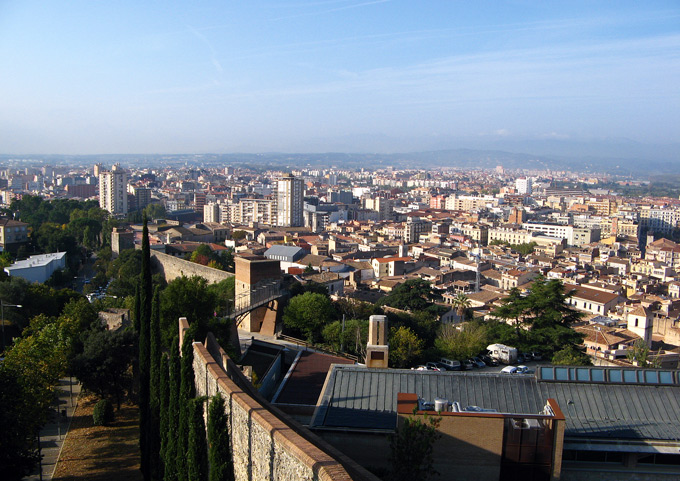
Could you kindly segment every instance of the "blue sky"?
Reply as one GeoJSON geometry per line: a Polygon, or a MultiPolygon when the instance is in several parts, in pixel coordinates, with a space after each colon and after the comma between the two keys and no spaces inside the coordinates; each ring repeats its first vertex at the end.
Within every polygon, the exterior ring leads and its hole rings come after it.
{"type": "Polygon", "coordinates": [[[226,1],[177,2],[167,1],[0,1],[0,153],[113,153],[383,151],[414,151],[435,146],[448,147],[501,139],[627,139],[650,144],[678,142],[680,127],[680,2],[548,2],[336,0],[226,1]]]}

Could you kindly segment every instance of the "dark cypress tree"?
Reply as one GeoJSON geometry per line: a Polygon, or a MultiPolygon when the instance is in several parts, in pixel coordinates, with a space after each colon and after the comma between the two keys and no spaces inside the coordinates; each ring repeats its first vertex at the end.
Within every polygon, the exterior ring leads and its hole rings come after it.
{"type": "Polygon", "coordinates": [[[150,264],[150,248],[149,243],[147,222],[144,218],[142,245],[142,263],[140,297],[139,358],[139,379],[140,439],[140,449],[141,457],[140,468],[145,481],[151,480],[150,464],[150,434],[151,430],[150,395],[150,324],[152,297],[152,290],[150,264]]]}
{"type": "Polygon", "coordinates": [[[159,287],[155,288],[153,297],[150,327],[150,417],[149,444],[149,454],[151,479],[158,480],[162,479],[162,467],[160,457],[161,438],[160,427],[160,405],[161,401],[160,388],[160,378],[161,374],[160,367],[161,349],[160,328],[160,300],[159,287]]]}
{"type": "Polygon", "coordinates": [[[211,400],[208,411],[208,431],[209,453],[209,481],[234,481],[233,462],[230,447],[230,443],[228,427],[228,417],[225,411],[225,405],[224,400],[221,395],[217,394],[211,400]]]}
{"type": "Polygon", "coordinates": [[[203,413],[203,403],[206,399],[201,397],[190,400],[188,405],[190,417],[188,439],[187,468],[188,479],[192,481],[203,481],[207,479],[208,475],[208,450],[206,440],[206,434],[203,413]]]}
{"type": "MultiPolygon", "coordinates": [[[[159,452],[161,463],[164,466],[165,452],[167,445],[168,438],[167,434],[168,430],[169,416],[168,410],[170,393],[169,362],[167,355],[161,355],[160,370],[159,392],[160,400],[159,406],[160,416],[159,423],[160,445],[160,452],[159,452]]],[[[165,478],[161,475],[161,479],[165,478]]]]}
{"type": "Polygon", "coordinates": [[[181,375],[178,411],[179,409],[179,420],[177,432],[177,479],[180,481],[188,481],[187,472],[187,458],[189,430],[191,415],[190,405],[189,401],[195,397],[195,389],[193,367],[193,347],[192,345],[195,332],[193,326],[185,332],[182,348],[181,368],[180,371],[181,375]]]}
{"type": "Polygon", "coordinates": [[[166,434],[167,438],[166,445],[164,451],[164,481],[177,481],[177,460],[178,444],[177,433],[179,422],[179,393],[181,380],[180,369],[179,344],[179,338],[175,335],[170,349],[169,368],[169,387],[168,410],[168,418],[166,434]]]}
{"type": "Polygon", "coordinates": [[[140,281],[135,283],[135,291],[134,310],[134,314],[133,325],[135,332],[139,333],[140,327],[141,305],[140,281]]]}

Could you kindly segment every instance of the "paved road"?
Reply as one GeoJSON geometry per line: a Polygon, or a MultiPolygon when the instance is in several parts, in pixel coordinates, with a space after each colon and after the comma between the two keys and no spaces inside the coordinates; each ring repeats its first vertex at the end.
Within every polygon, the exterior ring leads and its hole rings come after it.
{"type": "Polygon", "coordinates": [[[81,387],[74,378],[72,383],[68,377],[60,380],[57,387],[58,393],[57,401],[53,407],[51,419],[40,431],[40,442],[42,457],[41,465],[30,475],[23,479],[26,481],[51,480],[57,463],[63,442],[67,434],[73,414],[77,405],[77,400],[81,387]]]}

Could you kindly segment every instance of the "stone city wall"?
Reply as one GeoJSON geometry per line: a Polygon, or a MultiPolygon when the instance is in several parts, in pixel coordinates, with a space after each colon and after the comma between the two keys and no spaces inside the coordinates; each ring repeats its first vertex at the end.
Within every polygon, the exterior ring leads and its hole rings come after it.
{"type": "MultiPolygon", "coordinates": [[[[306,429],[267,403],[248,382],[239,369],[217,344],[213,336],[209,334],[205,345],[194,341],[194,370],[197,396],[221,394],[225,401],[225,409],[229,419],[229,425],[225,427],[229,430],[234,464],[235,481],[274,481],[307,480],[343,481],[356,480],[377,481],[377,478],[306,429]]],[[[180,321],[180,332],[186,327],[186,321],[183,317],[180,321]]]]}
{"type": "Polygon", "coordinates": [[[219,282],[234,276],[234,274],[209,267],[152,250],[151,255],[152,268],[157,272],[163,274],[167,282],[183,275],[188,277],[195,276],[199,276],[205,278],[210,284],[219,282]]]}

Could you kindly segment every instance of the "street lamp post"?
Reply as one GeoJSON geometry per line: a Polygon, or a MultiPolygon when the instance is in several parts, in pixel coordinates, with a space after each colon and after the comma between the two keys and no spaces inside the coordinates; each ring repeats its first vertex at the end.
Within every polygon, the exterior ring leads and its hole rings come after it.
{"type": "Polygon", "coordinates": [[[4,308],[5,306],[10,307],[14,307],[21,308],[24,306],[20,305],[8,304],[4,303],[0,298],[0,316],[2,319],[2,352],[4,353],[6,347],[5,334],[5,323],[4,308]]]}

